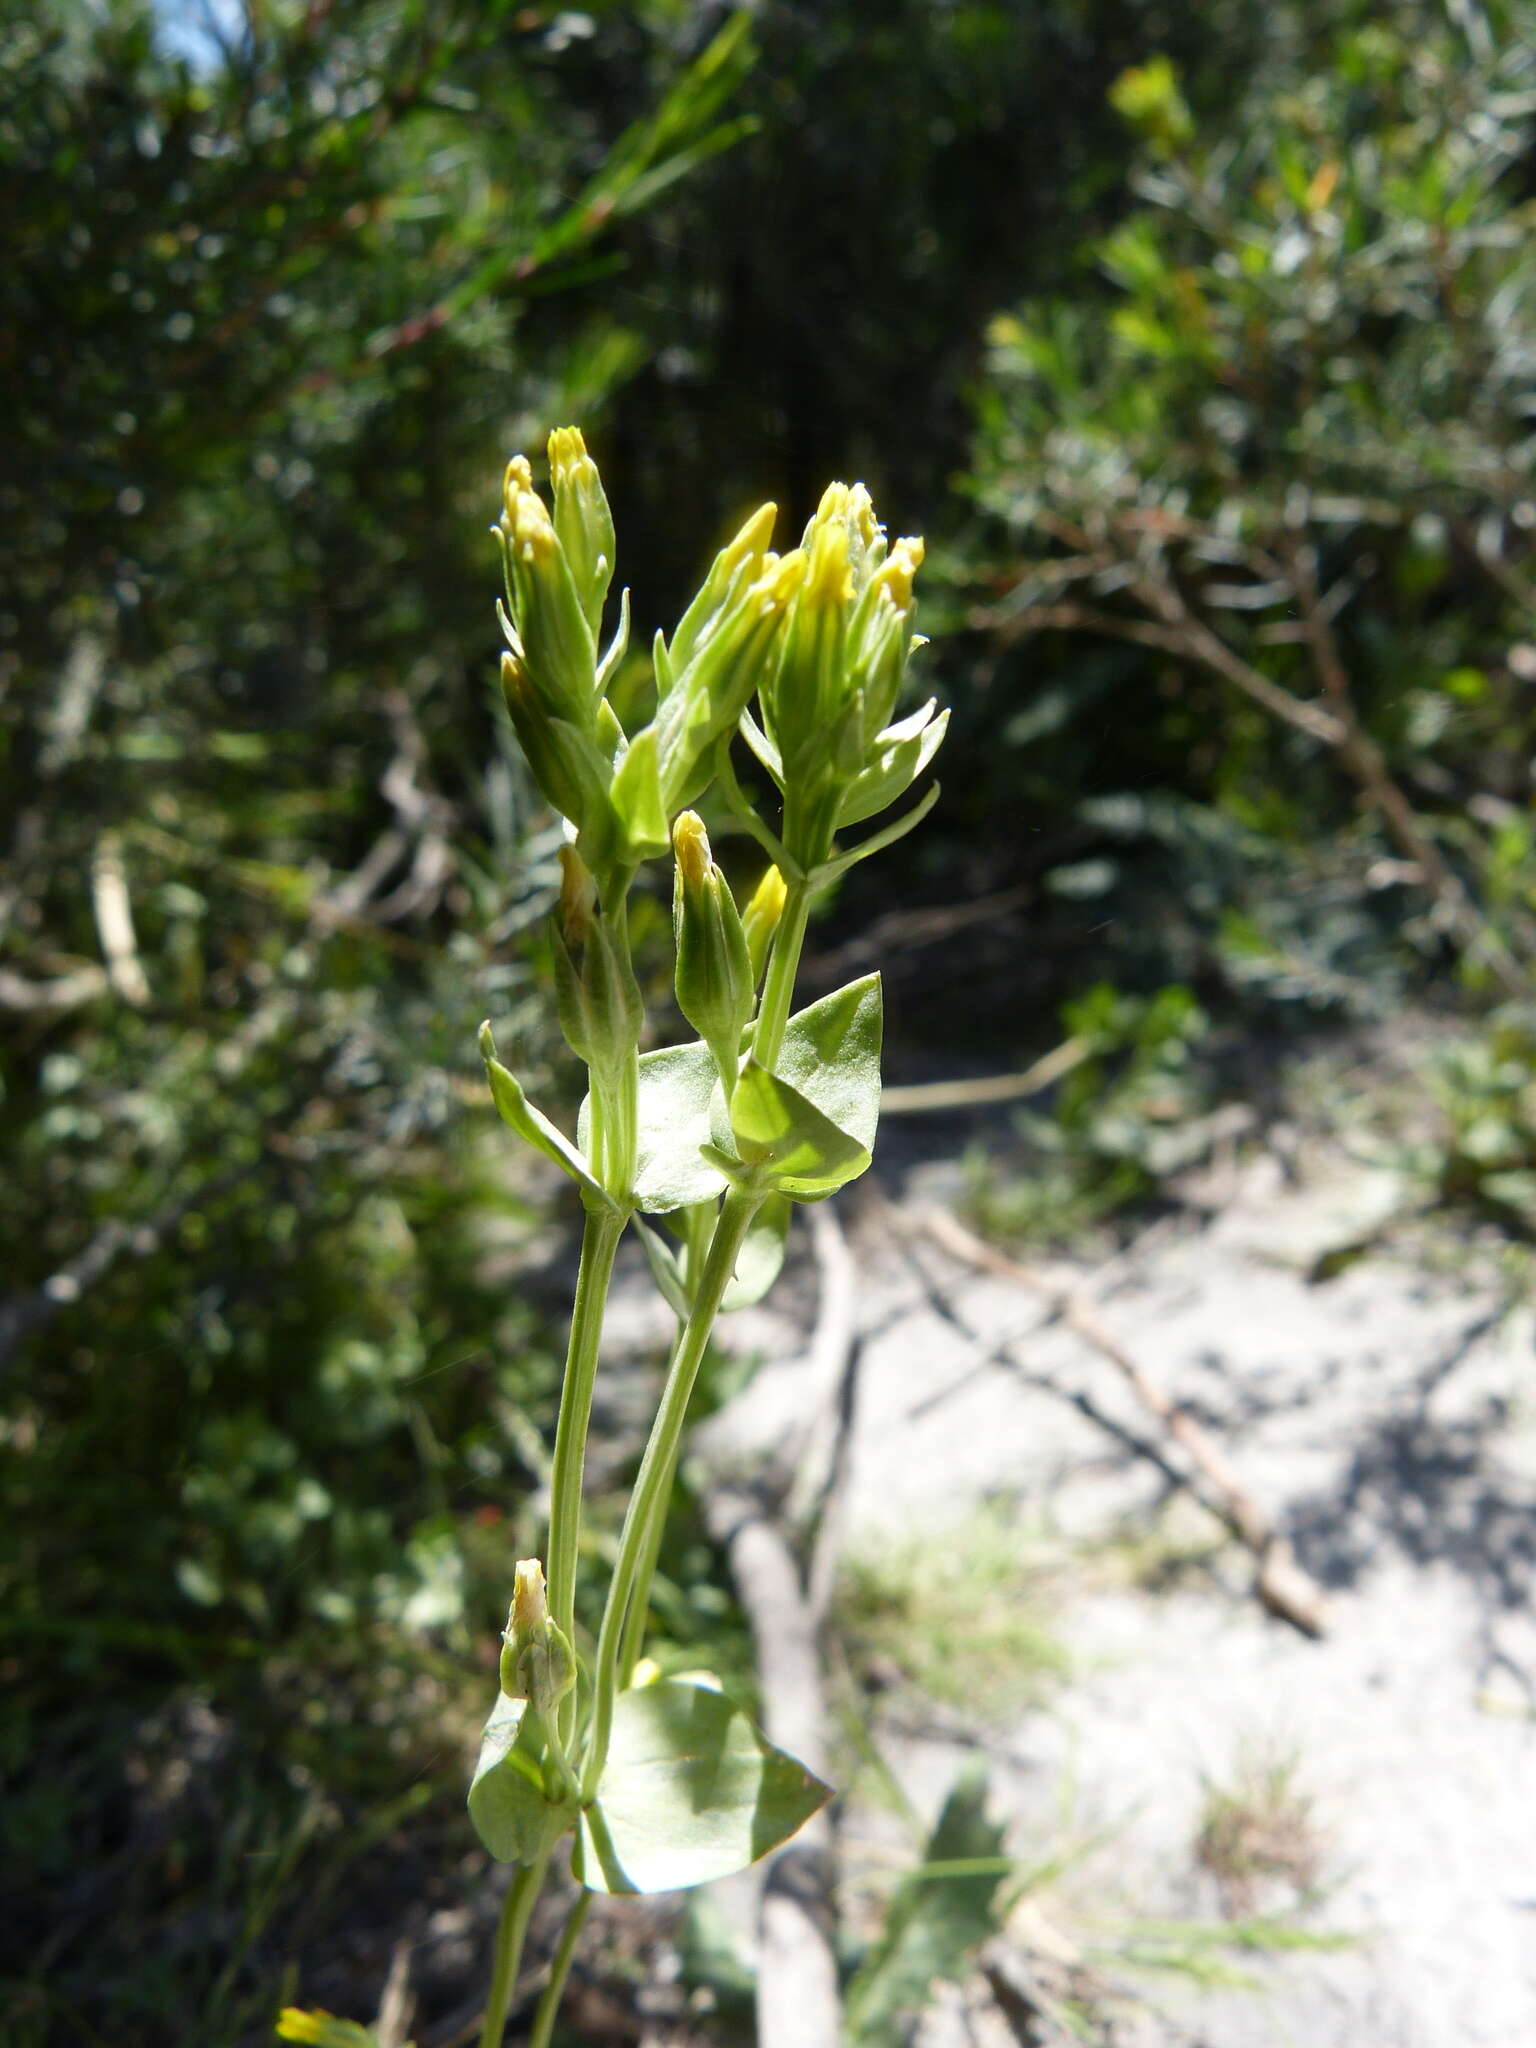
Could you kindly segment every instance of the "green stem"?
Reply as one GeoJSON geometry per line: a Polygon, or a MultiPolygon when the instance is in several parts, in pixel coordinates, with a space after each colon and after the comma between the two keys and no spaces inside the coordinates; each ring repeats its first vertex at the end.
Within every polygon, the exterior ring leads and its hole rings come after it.
{"type": "Polygon", "coordinates": [[[771,951],[752,1042],[752,1056],[760,1066],[772,1070],[778,1057],[788,1017],[808,923],[812,886],[807,880],[789,883],[785,903],[771,951]]]}
{"type": "Polygon", "coordinates": [[[595,1665],[595,1697],[582,1795],[588,1803],[595,1795],[606,1761],[619,1678],[619,1662],[627,1615],[654,1523],[666,1512],[668,1489],[697,1371],[748,1228],[764,1196],[734,1188],[725,1197],[691,1313],[675,1349],[660,1407],[653,1425],[627,1511],[600,1632],[595,1665]]]}
{"type": "Polygon", "coordinates": [[[583,1888],[571,1909],[551,1966],[550,1976],[540,1999],[527,2048],[549,2048],[554,2024],[581,1931],[594,1895],[583,1888]]]}
{"type": "Polygon", "coordinates": [[[584,1459],[605,1309],[616,1252],[626,1223],[624,1214],[607,1209],[586,1213],[551,1476],[551,1505],[546,1567],[551,1617],[574,1644],[574,1596],[580,1535],[584,1459]]]}
{"type": "Polygon", "coordinates": [[[550,1856],[548,1851],[533,1864],[520,1867],[509,1884],[499,1920],[493,1955],[492,1975],[478,2048],[500,2048],[532,1910],[541,1891],[550,1856]]]}
{"type": "MultiPolygon", "coordinates": [[[[632,1681],[634,1669],[641,1656],[653,1585],[666,1525],[665,1505],[648,1530],[627,1612],[619,1659],[619,1690],[626,1689],[632,1681]]],[[[680,1440],[673,1450],[664,1481],[663,1500],[670,1503],[680,1457],[680,1440]]]]}

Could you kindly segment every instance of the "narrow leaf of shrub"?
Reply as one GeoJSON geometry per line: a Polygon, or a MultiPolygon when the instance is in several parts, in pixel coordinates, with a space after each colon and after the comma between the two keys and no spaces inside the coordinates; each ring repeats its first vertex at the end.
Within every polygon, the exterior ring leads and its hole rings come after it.
{"type": "Polygon", "coordinates": [[[849,1983],[845,2005],[845,2040],[854,2048],[899,2048],[909,2037],[908,2021],[925,2006],[933,1980],[956,1981],[964,1976],[975,1951],[996,1929],[995,1895],[1005,1871],[998,1865],[1004,1829],[985,1818],[986,1776],[981,1766],[972,1766],[956,1780],[926,1847],[923,1866],[903,1879],[889,1907],[883,1935],[849,1983]],[[962,1866],[979,1861],[983,1869],[968,1873],[962,1866]]]}

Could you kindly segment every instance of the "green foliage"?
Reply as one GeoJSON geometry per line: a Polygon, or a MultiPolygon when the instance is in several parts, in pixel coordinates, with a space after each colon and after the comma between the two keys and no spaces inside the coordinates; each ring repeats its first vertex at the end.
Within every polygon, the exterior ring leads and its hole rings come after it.
{"type": "Polygon", "coordinates": [[[1506,1005],[1493,1012],[1479,1036],[1463,1038],[1439,1051],[1430,1064],[1427,1081],[1444,1120],[1442,1133],[1410,1150],[1410,1163],[1427,1178],[1441,1201],[1476,1203],[1523,1237],[1536,1233],[1536,1014],[1528,1005],[1506,1005]]]}
{"type": "Polygon", "coordinates": [[[1210,1023],[1189,988],[1173,984],[1148,997],[1127,995],[1102,982],[1062,1008],[1062,1022],[1069,1042],[1081,1047],[1083,1056],[1058,1085],[1050,1113],[1022,1111],[1014,1117],[1021,1150],[1007,1161],[977,1153],[971,1158],[969,1204],[989,1231],[1005,1237],[1062,1239],[1153,1193],[1162,1178],[1196,1162],[1210,1146],[1209,1126],[1200,1119],[1209,1102],[1212,1080],[1199,1052],[1210,1023]]]}
{"type": "MultiPolygon", "coordinates": [[[[1354,910],[1426,962],[1453,950],[1472,987],[1522,987],[1535,936],[1523,857],[1530,722],[1523,671],[1533,601],[1530,420],[1536,276],[1527,179],[1534,20],[1522,0],[1449,17],[1408,3],[1359,21],[1350,10],[1285,63],[1265,68],[1225,116],[1191,120],[1174,72],[1159,59],[1122,79],[1115,102],[1147,139],[1137,206],[1084,252],[1099,289],[1030,304],[994,322],[972,488],[996,526],[999,573],[973,616],[1011,645],[1022,636],[1082,635],[1055,729],[1126,707],[1148,774],[1280,842],[1306,871],[1318,841],[1348,850],[1354,910]],[[1370,827],[1349,824],[1341,803],[1353,781],[1370,827]],[[1163,701],[1154,723],[1129,708],[1150,685],[1163,701]]],[[[1244,909],[1249,941],[1267,924],[1270,901],[1244,909]]],[[[1020,742],[1041,708],[1025,700],[1020,742]]]]}

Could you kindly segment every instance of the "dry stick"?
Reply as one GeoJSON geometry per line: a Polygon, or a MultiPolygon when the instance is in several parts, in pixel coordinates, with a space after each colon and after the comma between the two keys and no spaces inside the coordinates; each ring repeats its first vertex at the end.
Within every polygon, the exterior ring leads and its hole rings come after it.
{"type": "MultiPolygon", "coordinates": [[[[826,1476],[819,1489],[820,1535],[808,1583],[785,1526],[784,1504],[797,1473],[820,1461],[816,1443],[829,1405],[846,1415],[848,1377],[854,1355],[856,1293],[851,1259],[830,1207],[818,1204],[811,1217],[821,1275],[821,1299],[808,1372],[816,1385],[803,1431],[769,1458],[753,1484],[720,1480],[707,1485],[703,1508],[710,1531],[725,1546],[742,1607],[751,1626],[769,1739],[821,1775],[826,1768],[827,1718],[818,1636],[833,1560],[840,1436],[834,1424],[824,1456],[826,1476]]],[[[768,1861],[761,1895],[756,2019],[758,2048],[837,2048],[842,2039],[832,1903],[832,1832],[829,1817],[822,1811],[768,1861]]]]}
{"type": "Polygon", "coordinates": [[[889,1086],[881,1089],[881,1114],[930,1113],[977,1107],[1026,1098],[1054,1084],[1090,1056],[1094,1049],[1092,1040],[1074,1035],[1020,1072],[982,1078],[889,1086]]]}
{"type": "Polygon", "coordinates": [[[1322,1591],[1298,1563],[1287,1539],[1279,1533],[1240,1481],[1221,1450],[1194,1418],[1169,1398],[1143,1368],[1105,1328],[1094,1309],[1080,1292],[1068,1289],[1057,1292],[1032,1271],[978,1239],[947,1212],[932,1207],[913,1216],[894,1211],[898,1227],[921,1230],[958,1262],[1052,1297],[1061,1320],[1088,1345],[1118,1368],[1142,1403],[1179,1444],[1205,1484],[1200,1488],[1208,1504],[1258,1559],[1257,1591],[1265,1608],[1312,1638],[1321,1636],[1327,1627],[1327,1605],[1322,1591]]]}

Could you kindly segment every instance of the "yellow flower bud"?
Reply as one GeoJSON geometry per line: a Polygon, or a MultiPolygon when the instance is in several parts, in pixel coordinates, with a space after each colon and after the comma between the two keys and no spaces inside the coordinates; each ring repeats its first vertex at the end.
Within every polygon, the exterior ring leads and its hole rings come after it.
{"type": "Polygon", "coordinates": [[[675,988],[680,1010],[711,1049],[728,1096],[738,1080],[740,1039],[753,1007],[755,983],[742,921],[722,871],[712,861],[707,834],[701,820],[691,811],[683,811],[672,828],[676,861],[674,924],[676,944],[675,988]]]}
{"type": "Polygon", "coordinates": [[[683,811],[676,821],[673,830],[673,841],[679,877],[685,892],[700,889],[706,884],[712,863],[710,843],[702,820],[693,811],[683,811]]]}
{"type": "Polygon", "coordinates": [[[787,885],[777,865],[769,865],[743,914],[743,923],[755,986],[761,979],[771,941],[781,918],[787,898],[787,885]]]}
{"type": "Polygon", "coordinates": [[[507,464],[503,484],[503,509],[496,527],[503,549],[511,630],[525,661],[534,701],[550,716],[565,719],[583,731],[590,731],[599,693],[596,678],[596,639],[566,549],[544,502],[533,486],[531,469],[525,457],[516,456],[507,464]]]}
{"type": "Polygon", "coordinates": [[[818,526],[811,540],[808,565],[801,602],[821,607],[840,608],[854,595],[850,559],[849,536],[847,526],[839,523],[818,526]]]}
{"type": "Polygon", "coordinates": [[[597,634],[615,562],[615,536],[612,516],[596,464],[588,454],[582,434],[576,428],[560,428],[550,435],[548,450],[554,502],[553,524],[563,549],[590,629],[597,634]]]}
{"type": "Polygon", "coordinates": [[[575,1682],[575,1660],[563,1631],[550,1619],[543,1570],[538,1559],[526,1559],[516,1565],[512,1602],[500,1660],[500,1689],[512,1700],[522,1699],[548,1719],[575,1682]]]}
{"type": "Polygon", "coordinates": [[[913,585],[916,574],[925,557],[925,545],[922,537],[908,536],[897,540],[888,558],[874,574],[871,580],[875,589],[887,591],[900,612],[910,612],[914,600],[913,585]]]}

